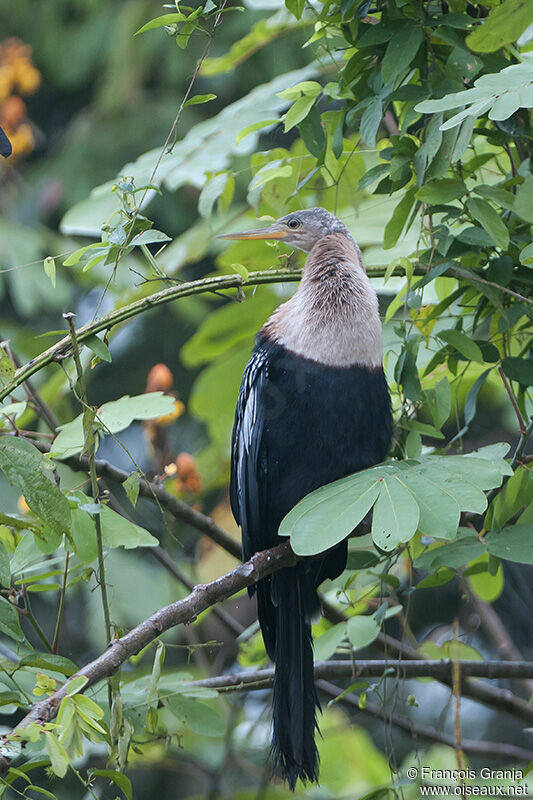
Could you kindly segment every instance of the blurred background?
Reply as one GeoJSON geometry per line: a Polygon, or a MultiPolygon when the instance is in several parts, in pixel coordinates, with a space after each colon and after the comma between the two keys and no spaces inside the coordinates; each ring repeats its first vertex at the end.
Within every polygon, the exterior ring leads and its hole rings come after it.
{"type": "MultiPolygon", "coordinates": [[[[0,124],[12,139],[14,155],[0,166],[0,340],[9,340],[15,358],[24,363],[57,339],[65,328],[62,312],[75,311],[79,326],[95,315],[161,287],[143,284],[132,270],[140,269],[138,256],[128,256],[105,291],[111,268],[99,264],[88,272],[62,263],[76,249],[92,242],[114,201],[108,193],[90,207],[83,204],[97,185],[118,179],[127,163],[164,143],[198,58],[205,48],[205,37],[194,34],[185,51],[160,30],[134,37],[143,23],[165,11],[155,0],[17,0],[0,0],[0,124]],[[55,285],[44,270],[43,258],[56,258],[55,285]]],[[[174,493],[208,513],[238,540],[227,497],[229,435],[239,379],[257,329],[274,307],[293,290],[289,284],[251,292],[240,329],[232,328],[235,305],[213,295],[185,299],[150,312],[121,327],[112,337],[112,361],[88,372],[88,400],[96,406],[124,395],[159,390],[176,394],[175,417],[157,425],[136,423],[120,436],[123,446],[104,440],[98,454],[131,471],[130,453],[150,476],[170,475],[174,493]],[[223,334],[200,327],[216,308],[223,334]]],[[[212,739],[187,731],[182,743],[157,741],[131,757],[135,797],[179,798],[192,797],[272,798],[288,796],[283,786],[267,786],[269,772],[264,760],[269,724],[269,694],[251,694],[225,704],[229,734],[214,729],[212,739]]],[[[211,236],[237,222],[225,213],[211,223],[198,216],[199,183],[194,177],[195,164],[183,160],[186,177],[151,200],[148,216],[173,241],[161,259],[168,274],[185,280],[227,270],[236,262],[259,269],[274,265],[277,252],[263,244],[251,251],[234,246],[229,257],[211,236]]],[[[336,706],[325,714],[321,747],[323,786],[308,791],[309,798],[356,797],[390,781],[389,757],[396,764],[413,752],[413,737],[336,706]]],[[[314,53],[301,47],[309,33],[296,25],[233,69],[200,77],[193,91],[218,95],[210,104],[186,107],[178,125],[177,140],[256,88],[292,70],[308,70],[314,53]]],[[[114,624],[125,629],[187,592],[183,584],[147,554],[113,550],[106,559],[114,624]]],[[[221,622],[211,616],[202,624],[168,635],[167,665],[195,675],[266,663],[260,639],[251,635],[236,664],[236,645],[221,622]]],[[[158,537],[188,581],[207,581],[228,570],[236,561],[195,532],[163,517],[153,504],[140,500],[133,518],[158,537]]],[[[487,655],[496,655],[477,630],[476,610],[461,598],[454,582],[412,603],[412,628],[439,644],[449,637],[449,622],[458,613],[464,626],[464,640],[487,655]]],[[[99,599],[92,584],[81,583],[66,615],[60,652],[81,665],[104,648],[99,599]]],[[[481,409],[465,440],[466,450],[499,440],[514,443],[516,423],[500,385],[489,380],[482,391],[481,409]]],[[[523,655],[532,655],[531,575],[517,569],[496,604],[523,655]]],[[[209,57],[221,57],[254,26],[282,6],[273,0],[248,0],[245,13],[228,14],[216,35],[209,57]]],[[[365,211],[344,203],[371,263],[380,263],[382,227],[391,210],[382,197],[365,211]]],[[[486,731],[518,744],[524,737],[520,724],[464,701],[464,737],[482,738],[486,731]]],[[[452,730],[450,693],[432,683],[415,684],[419,708],[411,709],[415,719],[452,730]]],[[[56,365],[36,380],[44,400],[52,404],[60,422],[69,422],[78,412],[63,371],[56,365]]],[[[244,209],[249,173],[249,149],[230,153],[236,184],[233,212],[244,209]]],[[[241,632],[253,624],[255,610],[246,596],[225,603],[241,632]]],[[[62,782],[50,777],[50,788],[62,799],[83,797],[81,787],[70,774],[62,782]]],[[[19,492],[0,479],[0,507],[10,512],[22,509],[19,492]]],[[[55,598],[42,594],[38,614],[43,629],[50,634],[55,618],[55,598]]],[[[431,757],[435,765],[455,767],[452,751],[435,744],[431,757]]],[[[278,127],[259,140],[267,148],[292,144],[278,127]]],[[[95,744],[85,758],[102,767],[102,747],[95,744]]],[[[79,477],[65,467],[61,475],[67,485],[78,486],[79,477]]],[[[393,280],[381,294],[383,310],[394,294],[393,280]]],[[[116,787],[99,791],[103,800],[116,796],[116,787]]],[[[246,124],[237,115],[232,137],[246,124]]],[[[140,666],[149,675],[153,653],[140,666]]],[[[385,340],[392,343],[393,331],[386,329],[385,340]]],[[[402,244],[408,253],[413,240],[402,244]]],[[[0,717],[9,726],[12,717],[0,717]]]]}

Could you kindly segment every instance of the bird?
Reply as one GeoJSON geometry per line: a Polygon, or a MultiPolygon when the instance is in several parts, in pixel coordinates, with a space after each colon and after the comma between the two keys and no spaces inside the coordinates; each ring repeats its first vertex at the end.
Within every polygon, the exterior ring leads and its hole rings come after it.
{"type": "Polygon", "coordinates": [[[12,146],[10,141],[4,130],[0,126],[0,155],[6,158],[10,156],[12,152],[12,146]]]}
{"type": "MultiPolygon", "coordinates": [[[[317,488],[383,461],[390,445],[392,428],[390,396],[382,364],[382,335],[377,296],[363,267],[361,250],[342,221],[324,208],[316,207],[285,215],[266,228],[223,234],[219,238],[239,240],[279,240],[308,254],[297,291],[289,300],[278,307],[257,335],[255,347],[243,374],[236,407],[231,450],[230,502],[235,520],[241,526],[243,559],[285,541],[277,532],[285,515],[305,496],[317,488]]],[[[347,541],[316,557],[304,559],[259,581],[249,592],[257,595],[258,617],[267,654],[274,663],[272,757],[275,767],[294,792],[297,781],[318,782],[319,760],[315,737],[320,706],[314,682],[312,623],[321,616],[317,588],[325,579],[338,577],[346,567],[347,541]]]]}

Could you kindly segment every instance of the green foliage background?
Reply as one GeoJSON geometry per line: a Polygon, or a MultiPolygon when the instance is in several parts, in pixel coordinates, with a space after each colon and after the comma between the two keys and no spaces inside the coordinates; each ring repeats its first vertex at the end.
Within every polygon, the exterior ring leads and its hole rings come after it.
{"type": "MultiPolygon", "coordinates": [[[[498,613],[526,658],[530,651],[533,488],[527,446],[532,429],[531,272],[533,52],[525,31],[533,22],[533,8],[522,0],[424,2],[417,0],[344,1],[250,0],[242,7],[217,2],[164,8],[148,0],[54,0],[38,6],[23,0],[16,5],[0,2],[0,32],[28,43],[43,83],[26,102],[36,144],[32,154],[0,166],[0,445],[0,702],[5,733],[14,728],[29,708],[104,649],[108,641],[187,592],[186,585],[211,580],[234,566],[236,560],[139,491],[139,477],[159,477],[168,493],[206,512],[237,541],[227,499],[230,433],[239,382],[257,330],[276,306],[293,292],[303,255],[261,241],[222,245],[213,235],[313,205],[323,205],[344,220],[359,243],[380,297],[384,329],[384,360],[395,412],[394,461],[322,489],[296,506],[281,526],[298,554],[313,555],[349,534],[373,506],[373,523],[350,543],[349,569],[336,583],[323,586],[324,598],[337,611],[316,625],[316,658],[383,656],[380,631],[390,633],[428,658],[497,658],[499,644],[486,628],[469,624],[465,597],[498,613]],[[39,356],[67,332],[66,311],[76,312],[75,325],[100,325],[80,333],[79,358],[39,356]],[[95,454],[131,474],[125,489],[92,473],[95,454]],[[167,386],[147,386],[148,371],[158,362],[169,366],[184,413],[167,386]],[[178,463],[164,472],[180,453],[191,453],[202,484],[188,484],[178,463]],[[34,395],[25,395],[14,368],[35,358],[34,395]],[[152,557],[159,552],[172,560],[179,578],[152,557]],[[181,281],[195,281],[195,294],[179,297],[181,281]],[[169,286],[165,302],[144,299],[169,286]],[[176,418],[166,427],[153,421],[166,414],[176,418]]],[[[129,660],[116,677],[81,694],[83,683],[73,683],[56,720],[15,737],[4,752],[14,758],[0,783],[1,797],[185,797],[289,797],[282,784],[268,782],[269,699],[261,693],[224,694],[187,685],[191,679],[267,665],[252,606],[241,595],[223,605],[234,620],[232,631],[212,610],[129,660]]],[[[298,797],[418,796],[418,786],[404,779],[407,765],[457,768],[457,754],[436,736],[427,745],[416,737],[416,725],[430,725],[453,739],[449,691],[439,683],[408,683],[385,677],[355,684],[356,707],[338,702],[323,711],[320,789],[299,787],[298,797]],[[412,735],[371,716],[372,705],[411,722],[412,735]]],[[[524,744],[520,722],[463,699],[461,720],[464,738],[524,744]]],[[[528,700],[529,687],[515,683],[512,691],[528,700]]]]}

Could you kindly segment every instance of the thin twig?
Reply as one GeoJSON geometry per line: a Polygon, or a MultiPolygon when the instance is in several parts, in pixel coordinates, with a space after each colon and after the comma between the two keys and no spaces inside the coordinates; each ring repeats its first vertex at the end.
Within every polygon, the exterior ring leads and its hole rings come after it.
{"type": "Polygon", "coordinates": [[[70,555],[68,550],[65,557],[65,563],[61,588],[59,606],[53,640],[51,648],[52,653],[57,653],[58,644],[61,626],[63,615],[67,581],[70,555]]]}
{"type": "MultiPolygon", "coordinates": [[[[111,625],[105,573],[105,569],[103,553],[103,538],[100,514],[91,515],[94,522],[96,534],[98,569],[98,581],[100,588],[103,609],[106,638],[107,643],[111,641],[111,625]]],[[[83,410],[87,410],[87,402],[83,371],[76,332],[73,320],[75,315],[71,312],[63,315],[69,325],[73,353],[83,410]]],[[[88,445],[88,462],[93,498],[98,503],[98,480],[95,465],[95,440],[96,434],[91,423],[91,432],[88,445]]]]}
{"type": "Polygon", "coordinates": [[[499,373],[505,389],[508,395],[516,415],[519,427],[520,434],[524,434],[526,428],[526,424],[523,418],[519,408],[515,397],[509,382],[505,374],[501,365],[497,368],[499,373]]]}

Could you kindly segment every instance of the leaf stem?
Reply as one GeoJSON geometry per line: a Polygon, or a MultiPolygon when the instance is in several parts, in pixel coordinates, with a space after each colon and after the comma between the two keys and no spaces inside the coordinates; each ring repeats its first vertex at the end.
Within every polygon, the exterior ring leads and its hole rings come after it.
{"type": "Polygon", "coordinates": [[[29,597],[26,590],[24,593],[24,602],[25,604],[24,615],[34,629],[39,638],[44,645],[47,651],[51,652],[51,647],[45,634],[33,614],[29,597]]]}
{"type": "Polygon", "coordinates": [[[67,550],[65,560],[65,564],[61,589],[59,606],[53,640],[51,649],[52,653],[57,653],[58,643],[64,608],[64,604],[69,564],[70,554],[67,550]]]}
{"type": "MultiPolygon", "coordinates": [[[[105,568],[103,554],[103,541],[100,514],[94,514],[92,517],[95,525],[97,546],[98,564],[98,581],[100,588],[104,617],[106,640],[109,644],[112,638],[109,607],[105,577],[105,568]]],[[[79,349],[79,339],[73,321],[75,315],[70,312],[63,315],[68,324],[73,353],[81,399],[84,410],[88,409],[84,378],[79,349]]],[[[98,480],[95,463],[95,440],[96,434],[91,422],[91,434],[89,438],[88,454],[89,470],[93,499],[98,503],[98,480]]]]}

